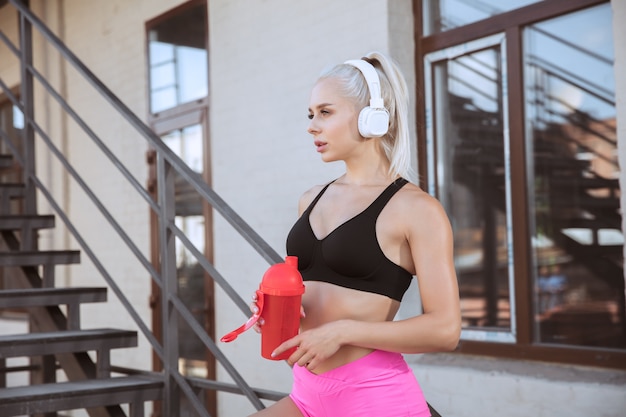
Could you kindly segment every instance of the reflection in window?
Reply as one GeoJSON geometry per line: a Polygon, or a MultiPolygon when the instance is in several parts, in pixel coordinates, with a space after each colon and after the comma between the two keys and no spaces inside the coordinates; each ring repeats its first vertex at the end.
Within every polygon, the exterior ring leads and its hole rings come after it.
{"type": "Polygon", "coordinates": [[[619,201],[620,195],[613,71],[613,52],[610,4],[600,6],[533,25],[525,30],[525,58],[528,148],[530,209],[533,225],[535,340],[543,343],[622,348],[626,347],[624,289],[622,220],[619,201]]]}
{"type": "MultiPolygon", "coordinates": [[[[0,128],[11,142],[12,147],[4,141],[0,139],[0,154],[13,154],[12,148],[21,154],[23,146],[21,138],[22,132],[25,126],[25,121],[24,116],[20,109],[9,101],[6,101],[0,104],[0,128]]],[[[0,171],[0,179],[5,182],[19,182],[23,181],[21,167],[20,169],[16,163],[13,169],[0,171]]],[[[19,203],[17,200],[12,203],[17,206],[19,203]]],[[[14,161],[18,160],[14,157],[14,161]]]]}
{"type": "Polygon", "coordinates": [[[153,27],[149,31],[150,98],[151,112],[156,113],[207,96],[208,92],[208,80],[207,57],[206,4],[193,7],[181,12],[153,27]]]}
{"type": "Polygon", "coordinates": [[[424,34],[427,35],[438,33],[474,22],[528,5],[539,2],[541,0],[429,0],[421,2],[423,6],[424,26],[424,34]]]}
{"type": "Polygon", "coordinates": [[[434,140],[436,160],[429,178],[436,178],[436,184],[430,185],[446,209],[454,228],[455,264],[459,281],[463,324],[465,329],[478,328],[502,334],[496,337],[511,341],[512,325],[511,314],[513,297],[511,293],[512,265],[509,192],[510,168],[507,149],[505,96],[503,48],[501,35],[476,46],[476,51],[450,58],[455,53],[444,51],[439,56],[443,59],[432,64],[434,99],[432,103],[434,140]]]}
{"type": "Polygon", "coordinates": [[[203,164],[202,160],[203,152],[203,144],[202,125],[197,124],[180,129],[175,130],[162,137],[165,144],[185,162],[190,168],[199,173],[203,173],[203,164]]]}
{"type": "MultiPolygon", "coordinates": [[[[198,124],[175,130],[163,136],[162,138],[165,144],[192,169],[199,173],[203,173],[203,138],[202,125],[198,124]]],[[[202,200],[188,181],[177,175],[175,182],[176,214],[184,216],[197,215],[202,215],[202,200]]]]}
{"type": "MultiPolygon", "coordinates": [[[[176,259],[178,282],[178,295],[184,302],[199,323],[205,324],[205,271],[190,252],[180,241],[176,238],[176,259]]],[[[179,322],[180,331],[179,348],[181,357],[201,361],[206,358],[206,349],[204,345],[198,342],[194,332],[182,318],[179,322]]],[[[182,230],[195,247],[202,253],[204,252],[205,242],[204,235],[205,231],[204,218],[201,214],[197,216],[176,216],[175,222],[178,228],[182,230]]]]}
{"type": "MultiPolygon", "coordinates": [[[[188,307],[199,323],[206,327],[206,308],[205,271],[194,256],[180,240],[176,238],[176,261],[179,296],[188,307]]],[[[188,182],[178,175],[175,179],[175,219],[176,225],[200,253],[204,253],[206,244],[205,240],[206,228],[201,199],[196,191],[188,182]]],[[[204,141],[202,125],[196,124],[172,131],[161,137],[165,144],[192,169],[200,174],[204,172],[203,155],[203,145],[204,141]]],[[[179,323],[181,336],[179,346],[181,356],[184,360],[185,366],[189,372],[196,372],[194,363],[203,369],[206,364],[193,362],[206,359],[206,348],[197,338],[185,321],[181,319],[179,323]]]]}

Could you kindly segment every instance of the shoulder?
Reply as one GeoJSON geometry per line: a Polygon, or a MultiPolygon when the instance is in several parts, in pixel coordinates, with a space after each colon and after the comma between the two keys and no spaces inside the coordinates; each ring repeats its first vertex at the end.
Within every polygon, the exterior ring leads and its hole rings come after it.
{"type": "Polygon", "coordinates": [[[301,215],[326,185],[315,185],[303,193],[300,197],[298,203],[298,214],[301,215]]]}
{"type": "Polygon", "coordinates": [[[413,183],[408,183],[397,192],[397,198],[392,207],[394,212],[408,229],[427,229],[433,227],[437,228],[449,225],[449,219],[441,203],[434,197],[413,183]]]}

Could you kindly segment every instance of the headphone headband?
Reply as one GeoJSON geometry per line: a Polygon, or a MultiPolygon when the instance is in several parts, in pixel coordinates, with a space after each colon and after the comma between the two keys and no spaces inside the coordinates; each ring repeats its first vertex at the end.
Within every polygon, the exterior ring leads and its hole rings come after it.
{"type": "Polygon", "coordinates": [[[384,103],[382,98],[379,77],[377,71],[369,62],[361,59],[357,60],[348,60],[343,63],[356,67],[363,75],[367,83],[370,94],[370,108],[377,109],[384,109],[384,103]]]}
{"type": "Polygon", "coordinates": [[[370,105],[361,110],[358,117],[358,128],[360,133],[364,138],[381,137],[387,133],[389,128],[389,113],[385,108],[381,93],[380,79],[376,70],[370,63],[362,59],[358,60],[348,60],[343,63],[357,68],[363,75],[367,83],[370,95],[370,105]]]}

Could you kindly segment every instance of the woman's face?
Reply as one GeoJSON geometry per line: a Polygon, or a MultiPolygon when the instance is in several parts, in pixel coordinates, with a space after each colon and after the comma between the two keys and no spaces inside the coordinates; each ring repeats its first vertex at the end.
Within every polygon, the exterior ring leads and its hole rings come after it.
{"type": "Polygon", "coordinates": [[[347,159],[354,155],[359,145],[363,140],[358,131],[358,111],[353,100],[344,97],[339,94],[339,85],[337,79],[327,78],[318,81],[312,89],[309,106],[309,117],[311,121],[307,130],[313,137],[316,148],[321,155],[323,161],[328,162],[347,159]]]}

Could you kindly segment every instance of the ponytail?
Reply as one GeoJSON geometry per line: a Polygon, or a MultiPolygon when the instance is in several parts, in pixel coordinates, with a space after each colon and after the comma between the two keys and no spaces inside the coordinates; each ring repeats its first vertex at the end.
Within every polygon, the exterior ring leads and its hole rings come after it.
{"type": "Polygon", "coordinates": [[[411,172],[411,147],[408,123],[408,107],[409,103],[408,88],[404,77],[397,66],[391,59],[379,52],[371,52],[363,58],[375,67],[381,81],[381,94],[386,107],[390,115],[390,125],[388,133],[381,138],[383,148],[390,162],[390,174],[409,177],[411,172]]]}

